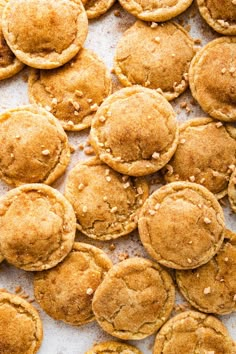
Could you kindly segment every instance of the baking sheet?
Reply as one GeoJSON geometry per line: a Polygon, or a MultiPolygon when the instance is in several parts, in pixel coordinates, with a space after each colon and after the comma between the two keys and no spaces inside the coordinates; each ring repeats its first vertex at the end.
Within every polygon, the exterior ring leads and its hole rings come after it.
{"type": "MultiPolygon", "coordinates": [[[[101,330],[95,322],[81,327],[75,327],[67,325],[59,321],[55,321],[45,314],[43,310],[39,308],[36,302],[32,303],[39,311],[43,321],[44,331],[44,340],[38,354],[83,354],[97,342],[108,340],[117,340],[101,330]]],[[[135,18],[122,10],[119,4],[115,4],[109,12],[97,20],[90,21],[89,26],[89,33],[86,41],[85,46],[95,51],[111,70],[113,66],[113,58],[116,45],[123,32],[135,22],[135,18]],[[119,10],[121,15],[119,18],[114,15],[114,10],[119,10]]],[[[21,73],[14,77],[0,83],[0,112],[29,103],[27,93],[27,69],[24,69],[21,73]]],[[[97,242],[79,234],[76,241],[86,242],[98,246],[108,253],[114,263],[117,263],[122,253],[126,253],[130,256],[143,255],[141,256],[148,257],[141,244],[136,233],[132,233],[130,236],[122,237],[114,241],[106,242],[97,242]],[[113,243],[116,247],[115,251],[111,251],[109,247],[113,243]]],[[[17,286],[21,286],[24,291],[29,295],[29,298],[33,298],[32,280],[33,278],[32,273],[25,272],[17,269],[4,262],[0,266],[0,287],[14,293],[17,286]]],[[[204,23],[197,10],[194,3],[184,14],[174,19],[188,30],[193,38],[200,38],[202,41],[202,45],[219,36],[204,23]]],[[[177,113],[179,121],[185,121],[194,117],[205,116],[198,105],[194,105],[189,90],[171,103],[177,113]],[[187,102],[192,111],[188,115],[185,109],[180,109],[180,102],[187,102]]],[[[141,341],[131,341],[130,343],[135,345],[142,350],[144,354],[151,354],[155,335],[141,341]]],[[[228,315],[221,318],[231,334],[236,341],[236,315],[228,315]]],[[[76,149],[78,144],[87,140],[89,130],[82,132],[68,134],[70,142],[76,149]]],[[[236,217],[232,213],[228,207],[224,208],[227,226],[236,232],[236,217]]],[[[72,168],[79,160],[90,158],[77,148],[72,157],[68,170],[72,168]]],[[[66,175],[65,175],[52,185],[64,193],[64,183],[66,175]]],[[[0,195],[11,189],[6,184],[0,181],[0,195]]],[[[177,294],[177,301],[180,303],[186,302],[177,294]]],[[[117,89],[120,87],[115,79],[113,88],[117,89]]]]}

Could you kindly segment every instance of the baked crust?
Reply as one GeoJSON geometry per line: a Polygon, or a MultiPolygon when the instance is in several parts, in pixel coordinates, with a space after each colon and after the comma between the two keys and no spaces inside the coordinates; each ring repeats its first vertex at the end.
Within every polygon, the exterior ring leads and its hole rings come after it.
{"type": "Polygon", "coordinates": [[[105,342],[97,344],[98,345],[92,346],[94,347],[85,353],[86,354],[108,354],[106,353],[115,354],[142,354],[142,352],[140,350],[133,346],[121,342],[109,341],[110,342],[105,342]]]}
{"type": "Polygon", "coordinates": [[[37,301],[47,314],[56,320],[61,320],[69,324],[79,326],[94,321],[94,315],[92,311],[92,299],[95,291],[112,265],[112,263],[106,254],[98,248],[87,244],[75,242],[71,251],[64,261],[52,269],[42,272],[35,273],[34,282],[34,293],[37,301]]]}
{"type": "Polygon", "coordinates": [[[90,137],[91,144],[101,160],[118,172],[132,176],[141,176],[153,173],[162,168],[171,158],[176,150],[178,139],[178,129],[175,112],[172,107],[165,98],[154,90],[138,86],[133,86],[128,88],[124,88],[116,92],[107,98],[99,108],[92,122],[90,137]]]}
{"type": "Polygon", "coordinates": [[[51,184],[64,173],[70,160],[70,150],[67,136],[55,117],[44,109],[34,105],[27,105],[6,111],[0,115],[0,178],[10,185],[17,186],[26,183],[40,183],[51,184]]]}
{"type": "Polygon", "coordinates": [[[230,203],[232,209],[236,214],[236,168],[235,168],[230,178],[229,184],[228,187],[228,195],[230,203]]]}
{"type": "Polygon", "coordinates": [[[43,337],[43,329],[41,320],[37,311],[30,303],[18,296],[5,292],[0,291],[0,342],[1,354],[17,354],[21,353],[28,354],[33,354],[37,353],[41,345],[43,337]]]}
{"type": "Polygon", "coordinates": [[[111,75],[105,65],[97,56],[94,52],[86,49],[81,49],[79,53],[68,63],[62,67],[52,70],[42,70],[32,69],[29,76],[28,89],[30,101],[48,108],[50,108],[50,112],[60,121],[64,129],[70,131],[78,131],[87,128],[91,125],[91,121],[97,108],[112,91],[111,75]]]}
{"type": "Polygon", "coordinates": [[[180,125],[179,129],[180,133],[178,146],[174,155],[167,165],[163,169],[164,177],[166,182],[173,182],[178,180],[185,181],[190,181],[201,184],[212,192],[219,199],[223,198],[227,193],[229,179],[233,169],[236,164],[236,128],[231,124],[224,124],[216,121],[210,118],[197,118],[188,121],[180,125]]]}
{"type": "Polygon", "coordinates": [[[55,266],[65,258],[72,248],[75,236],[76,226],[75,214],[71,205],[61,193],[51,187],[41,184],[26,184],[14,189],[13,189],[0,198],[0,241],[2,254],[7,261],[17,267],[29,271],[39,271],[51,268],[55,266]]]}
{"type": "Polygon", "coordinates": [[[124,86],[141,85],[148,88],[161,90],[165,98],[170,101],[174,99],[184,92],[188,86],[188,74],[190,63],[195,53],[194,46],[194,41],[184,29],[183,27],[173,22],[168,22],[154,28],[142,21],[137,21],[134,25],[129,28],[123,35],[117,46],[114,62],[115,72],[119,80],[124,86]]]}
{"type": "Polygon", "coordinates": [[[138,225],[141,242],[145,248],[154,259],[166,267],[177,269],[193,269],[208,262],[219,250],[222,244],[224,237],[224,216],[223,211],[215,196],[204,187],[195,183],[185,182],[173,182],[162,187],[156,191],[148,198],[144,204],[139,218],[138,225]]]}
{"type": "Polygon", "coordinates": [[[80,0],[69,0],[65,2],[62,0],[55,1],[51,0],[23,0],[19,2],[18,0],[9,0],[3,11],[2,22],[2,27],[3,33],[8,45],[19,60],[32,67],[42,69],[50,69],[58,67],[64,64],[77,54],[81,48],[86,38],[88,29],[88,22],[86,13],[80,0]]]}
{"type": "Polygon", "coordinates": [[[86,14],[87,12],[88,19],[92,19],[100,17],[102,15],[108,11],[115,2],[117,0],[87,0],[85,6],[86,14]]]}
{"type": "Polygon", "coordinates": [[[153,354],[172,354],[176,353],[187,354],[196,352],[203,353],[208,353],[235,354],[235,348],[233,340],[231,339],[227,330],[221,321],[214,317],[193,311],[187,311],[170,319],[161,329],[156,338],[154,347],[153,354]]]}
{"type": "Polygon", "coordinates": [[[137,220],[142,205],[149,195],[148,190],[149,190],[147,182],[142,178],[134,178],[127,176],[123,176],[111,169],[95,157],[90,160],[77,164],[70,172],[66,182],[65,195],[72,205],[77,217],[77,226],[80,231],[89,237],[99,240],[110,240],[127,234],[133,231],[137,226],[137,220]]]}
{"type": "Polygon", "coordinates": [[[147,259],[137,257],[128,259],[117,264],[110,269],[103,281],[96,290],[93,300],[92,306],[96,319],[103,330],[116,337],[127,340],[136,339],[142,339],[152,334],[158,330],[168,318],[173,308],[175,295],[175,290],[173,282],[169,274],[161,267],[157,264],[147,259]]]}
{"type": "Polygon", "coordinates": [[[221,37],[210,42],[206,45],[196,54],[191,63],[189,73],[189,80],[190,88],[194,97],[198,102],[204,111],[214,118],[220,120],[229,122],[236,121],[236,93],[235,89],[236,83],[236,37],[221,37]]]}

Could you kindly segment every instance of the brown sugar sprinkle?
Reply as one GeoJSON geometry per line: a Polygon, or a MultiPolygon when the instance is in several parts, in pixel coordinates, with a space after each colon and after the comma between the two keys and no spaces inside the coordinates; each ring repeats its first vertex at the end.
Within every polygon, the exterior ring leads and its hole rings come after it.
{"type": "Polygon", "coordinates": [[[116,248],[115,244],[112,243],[109,247],[110,252],[111,251],[114,251],[116,248]]]}
{"type": "Polygon", "coordinates": [[[185,30],[188,32],[190,32],[191,28],[191,25],[189,23],[186,27],[185,25],[185,30]]]}
{"type": "Polygon", "coordinates": [[[71,154],[72,152],[73,154],[76,150],[76,147],[70,144],[69,146],[71,154]]]}
{"type": "Polygon", "coordinates": [[[87,155],[93,155],[94,153],[94,151],[92,147],[88,147],[84,149],[84,153],[87,155]]]}
{"type": "Polygon", "coordinates": [[[114,12],[114,16],[117,17],[121,17],[121,12],[119,10],[115,10],[114,12]]]}
{"type": "Polygon", "coordinates": [[[84,149],[84,143],[80,143],[78,146],[79,149],[82,150],[84,149]]]}
{"type": "Polygon", "coordinates": [[[127,253],[120,253],[118,256],[119,260],[122,261],[129,258],[129,254],[127,253]]]}
{"type": "Polygon", "coordinates": [[[181,102],[179,106],[181,107],[179,108],[186,108],[187,106],[187,102],[185,101],[183,102],[181,102]]]}
{"type": "Polygon", "coordinates": [[[202,42],[202,40],[200,38],[196,38],[195,40],[194,38],[194,42],[196,45],[200,45],[202,42]]]}
{"type": "Polygon", "coordinates": [[[17,294],[21,292],[22,291],[22,287],[18,285],[18,286],[15,287],[15,293],[17,294]]]}

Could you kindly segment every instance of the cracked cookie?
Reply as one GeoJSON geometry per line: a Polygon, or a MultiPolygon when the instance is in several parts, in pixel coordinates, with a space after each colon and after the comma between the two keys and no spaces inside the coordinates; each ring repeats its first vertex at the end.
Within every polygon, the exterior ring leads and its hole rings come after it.
{"type": "Polygon", "coordinates": [[[235,168],[230,178],[229,184],[228,187],[228,195],[230,203],[232,209],[236,214],[236,168],[235,168]]]}
{"type": "Polygon", "coordinates": [[[69,1],[59,0],[55,1],[51,0],[9,0],[3,11],[2,22],[2,28],[4,36],[10,48],[19,60],[32,67],[40,69],[50,69],[58,67],[66,63],[78,53],[82,46],[86,38],[88,29],[88,22],[86,13],[80,0],[67,0],[69,1]]]}
{"type": "Polygon", "coordinates": [[[141,211],[138,223],[139,232],[142,244],[153,258],[164,266],[176,269],[193,269],[208,262],[219,250],[222,244],[224,237],[224,216],[223,211],[215,196],[204,187],[195,183],[185,182],[172,182],[155,191],[145,202],[141,211]]]}
{"type": "Polygon", "coordinates": [[[131,86],[136,84],[153,89],[160,89],[167,100],[172,100],[180,95],[188,86],[188,72],[190,63],[195,53],[194,46],[194,42],[183,27],[173,22],[168,22],[154,28],[145,22],[137,21],[134,25],[129,28],[123,35],[117,46],[114,62],[115,72],[120,82],[125,86],[131,86]]]}
{"type": "Polygon", "coordinates": [[[226,35],[236,35],[236,2],[233,0],[197,0],[197,4],[201,15],[205,20],[208,24],[212,28],[219,33],[226,35]]]}
{"type": "Polygon", "coordinates": [[[170,319],[160,330],[156,337],[153,354],[173,354],[177,353],[186,354],[192,353],[217,354],[235,354],[235,348],[234,343],[229,334],[226,328],[221,321],[214,317],[193,311],[187,311],[170,319]]]}
{"type": "Polygon", "coordinates": [[[55,117],[45,110],[35,105],[29,105],[20,107],[6,111],[0,115],[0,178],[10,185],[17,186],[26,183],[40,183],[51,184],[64,173],[70,160],[70,151],[67,136],[55,117]]]}
{"type": "Polygon", "coordinates": [[[23,69],[24,65],[24,64],[19,61],[12,52],[8,46],[4,38],[1,27],[2,27],[1,21],[2,13],[4,8],[7,3],[7,0],[0,0],[0,80],[2,80],[10,77],[16,74],[23,69]]]}
{"type": "Polygon", "coordinates": [[[233,169],[236,164],[236,128],[230,124],[225,124],[216,121],[210,118],[196,118],[188,121],[180,126],[179,131],[179,143],[174,155],[167,165],[163,169],[164,177],[166,182],[172,182],[178,180],[195,182],[201,184],[215,194],[218,199],[222,198],[227,194],[228,182],[233,169]]]}
{"type": "Polygon", "coordinates": [[[163,1],[155,0],[119,0],[122,7],[127,11],[138,18],[144,21],[155,21],[159,22],[166,21],[180,14],[186,10],[191,4],[193,0],[161,0],[163,1]]]}
{"type": "Polygon", "coordinates": [[[0,292],[0,350],[1,354],[33,354],[37,353],[41,345],[43,337],[43,329],[41,320],[37,311],[30,303],[18,296],[5,292],[0,292]]]}
{"type": "Polygon", "coordinates": [[[148,196],[148,184],[143,178],[133,178],[128,176],[124,176],[114,171],[104,164],[97,158],[93,158],[87,161],[77,164],[70,172],[66,182],[65,197],[69,200],[73,207],[77,218],[78,228],[81,232],[90,237],[99,240],[106,240],[113,239],[132,232],[137,226],[137,219],[142,205],[148,196]]]}
{"type": "Polygon", "coordinates": [[[172,107],[162,95],[153,90],[139,86],[133,86],[128,88],[124,88],[116,92],[107,98],[99,108],[93,120],[90,135],[91,144],[99,158],[115,170],[121,173],[133,176],[141,176],[156,172],[164,166],[171,158],[176,150],[178,139],[178,129],[175,112],[172,107]]]}
{"type": "Polygon", "coordinates": [[[8,192],[0,198],[0,242],[2,254],[7,261],[17,267],[29,271],[39,271],[51,268],[55,266],[65,258],[72,248],[75,236],[76,226],[75,214],[71,205],[61,193],[51,187],[41,184],[25,184],[8,192]]]}
{"type": "Polygon", "coordinates": [[[108,11],[115,2],[117,0],[87,0],[85,5],[85,9],[88,17],[88,19],[93,19],[99,17],[108,11]]]}
{"type": "Polygon", "coordinates": [[[135,347],[125,343],[118,342],[112,341],[108,341],[110,342],[106,342],[100,343],[96,345],[91,349],[84,354],[109,354],[107,353],[114,354],[142,354],[142,352],[138,349],[135,347]]]}
{"type": "Polygon", "coordinates": [[[236,234],[227,229],[225,232],[225,237],[223,245],[218,253],[206,264],[194,270],[176,271],[176,280],[179,288],[182,294],[190,304],[202,312],[213,313],[221,315],[230,313],[236,310],[236,281],[235,277],[236,269],[236,234]]]}
{"type": "Polygon", "coordinates": [[[210,42],[205,46],[196,54],[191,63],[189,73],[189,82],[193,97],[196,99],[204,111],[214,118],[224,121],[236,121],[236,41],[236,37],[221,37],[210,42]]]}
{"type": "Polygon", "coordinates": [[[168,318],[173,308],[175,297],[175,290],[173,282],[167,271],[157,264],[147,259],[135,257],[125,260],[114,266],[110,269],[102,283],[98,287],[94,295],[92,306],[96,319],[103,330],[116,337],[127,340],[142,339],[152,334],[158,330],[168,318]]]}
{"type": "Polygon", "coordinates": [[[41,105],[52,112],[55,117],[59,119],[64,129],[77,131],[87,128],[91,125],[91,121],[98,107],[111,92],[112,86],[110,73],[103,62],[98,58],[96,54],[91,51],[83,48],[71,61],[62,67],[52,70],[38,70],[32,69],[29,78],[29,96],[31,102],[41,105]]]}
{"type": "Polygon", "coordinates": [[[98,248],[87,244],[75,242],[71,251],[64,261],[52,269],[42,272],[38,272],[34,278],[34,294],[37,301],[47,314],[56,320],[61,320],[69,324],[79,326],[91,322],[95,319],[92,310],[92,299],[95,291],[107,272],[111,268],[112,263],[106,254],[98,248]]]}

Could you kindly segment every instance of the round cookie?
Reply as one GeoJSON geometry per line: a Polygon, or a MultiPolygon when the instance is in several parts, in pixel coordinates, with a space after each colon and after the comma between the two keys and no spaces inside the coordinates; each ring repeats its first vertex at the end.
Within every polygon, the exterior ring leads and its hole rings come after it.
{"type": "Polygon", "coordinates": [[[89,50],[85,49],[81,49],[81,51],[68,63],[62,67],[52,70],[36,70],[32,69],[29,78],[29,93],[30,101],[48,108],[55,117],[59,119],[62,125],[65,130],[81,130],[90,126],[92,118],[97,108],[102,102],[111,92],[112,86],[110,73],[103,62],[98,58],[96,54],[89,50]]]}
{"type": "Polygon", "coordinates": [[[212,316],[208,316],[199,312],[191,311],[187,311],[170,319],[160,330],[156,337],[155,344],[153,350],[153,354],[173,354],[177,353],[186,354],[192,353],[217,354],[235,354],[235,348],[234,343],[229,334],[226,328],[220,320],[212,316]]]}
{"type": "Polygon", "coordinates": [[[147,199],[143,206],[138,222],[139,232],[142,244],[154,259],[166,267],[177,269],[193,269],[208,262],[217,252],[221,247],[224,237],[224,216],[222,208],[213,194],[204,187],[195,183],[185,182],[173,182],[158,189],[147,199]]]}
{"type": "Polygon", "coordinates": [[[33,354],[37,353],[41,345],[43,337],[43,329],[41,320],[37,311],[30,303],[18,296],[5,292],[0,292],[0,344],[1,354],[33,354]]]}
{"type": "Polygon", "coordinates": [[[173,282],[169,274],[161,267],[157,264],[147,259],[135,257],[128,259],[117,264],[110,269],[105,278],[96,291],[93,300],[92,306],[96,319],[103,330],[116,337],[126,340],[142,339],[152,334],[158,330],[168,318],[173,308],[175,297],[175,290],[173,282]]]}
{"type": "Polygon", "coordinates": [[[2,27],[3,33],[8,45],[19,60],[32,67],[40,69],[50,69],[58,67],[64,64],[76,55],[81,48],[86,38],[88,29],[88,22],[86,13],[80,0],[67,0],[69,1],[59,0],[55,1],[51,0],[9,0],[3,11],[2,22],[2,27]]]}
{"type": "Polygon", "coordinates": [[[140,350],[133,346],[129,345],[125,343],[118,342],[112,341],[108,341],[110,342],[105,342],[97,344],[98,345],[92,346],[94,347],[85,353],[86,354],[108,354],[106,353],[115,354],[142,354],[142,352],[140,350]]]}
{"type": "Polygon", "coordinates": [[[85,9],[88,17],[88,19],[93,19],[99,17],[108,11],[115,2],[117,0],[87,0],[85,5],[85,9]]]}
{"type": "Polygon", "coordinates": [[[166,183],[178,180],[195,182],[201,184],[215,194],[218,199],[223,198],[227,193],[228,184],[229,178],[236,163],[236,129],[233,125],[217,122],[210,118],[196,118],[188,121],[180,126],[179,144],[174,155],[167,165],[163,170],[166,183]]]}
{"type": "Polygon", "coordinates": [[[235,168],[230,178],[229,184],[228,187],[228,195],[230,203],[232,209],[236,214],[236,168],[235,168]]]}
{"type": "Polygon", "coordinates": [[[7,0],[0,0],[0,80],[2,80],[10,77],[16,74],[21,70],[23,69],[24,65],[24,64],[19,61],[11,51],[6,42],[3,35],[2,30],[1,18],[4,7],[7,3],[7,0]]]}
{"type": "Polygon", "coordinates": [[[221,315],[230,313],[236,310],[236,281],[235,277],[236,267],[236,234],[226,229],[225,234],[225,239],[222,247],[218,253],[206,264],[196,269],[185,271],[176,271],[176,280],[179,288],[182,294],[190,304],[202,312],[213,313],[221,315]]]}
{"type": "Polygon", "coordinates": [[[150,0],[146,1],[140,0],[119,0],[119,1],[123,8],[138,18],[144,21],[154,21],[159,22],[166,21],[180,14],[186,10],[191,4],[193,0],[161,0],[163,1],[155,0],[150,0]]]}
{"type": "Polygon", "coordinates": [[[172,100],[180,95],[188,86],[188,73],[190,63],[195,53],[193,40],[184,29],[184,28],[176,23],[168,22],[154,28],[145,22],[137,21],[134,25],[129,28],[123,35],[117,46],[114,62],[115,72],[120,82],[125,86],[131,86],[137,84],[153,89],[161,89],[166,100],[172,100]]]}
{"type": "Polygon", "coordinates": [[[210,26],[216,31],[222,34],[227,35],[236,35],[236,8],[234,0],[220,0],[222,1],[214,0],[197,0],[197,3],[200,13],[205,20],[208,24],[210,26]]]}
{"type": "Polygon", "coordinates": [[[51,268],[55,266],[65,258],[72,248],[75,236],[76,226],[75,214],[71,205],[61,193],[51,187],[41,184],[26,184],[14,189],[13,189],[0,198],[0,241],[2,254],[7,261],[17,267],[29,271],[39,271],[51,268]]]}
{"type": "Polygon", "coordinates": [[[191,62],[189,74],[189,80],[190,88],[194,97],[198,102],[204,111],[214,118],[224,121],[236,121],[236,92],[235,88],[236,84],[236,37],[221,37],[210,42],[197,53],[191,62]]]}
{"type": "Polygon", "coordinates": [[[34,293],[37,301],[47,314],[56,320],[61,320],[69,324],[79,326],[90,322],[95,319],[92,310],[92,299],[95,291],[107,272],[111,268],[112,263],[106,254],[98,248],[87,244],[75,242],[73,246],[72,250],[65,260],[54,268],[43,272],[39,272],[35,275],[34,282],[34,293]]]}
{"type": "Polygon", "coordinates": [[[175,112],[172,107],[164,97],[155,91],[150,89],[139,86],[133,86],[128,88],[124,88],[116,92],[107,98],[99,108],[93,120],[90,135],[90,141],[96,153],[102,161],[118,172],[133,176],[141,176],[153,173],[162,168],[171,158],[176,150],[178,139],[178,129],[175,112]]]}
{"type": "Polygon", "coordinates": [[[52,114],[41,108],[35,105],[29,105],[20,107],[6,111],[0,115],[0,178],[10,185],[17,186],[26,183],[40,183],[51,184],[64,173],[70,160],[70,150],[67,137],[61,126],[52,114]]]}
{"type": "Polygon", "coordinates": [[[142,205],[149,195],[147,182],[141,178],[134,178],[121,175],[111,169],[97,158],[93,158],[85,162],[78,163],[70,172],[66,184],[65,195],[73,207],[77,217],[79,230],[86,235],[92,238],[100,240],[105,240],[114,239],[132,232],[137,226],[137,219],[142,205]]]}

